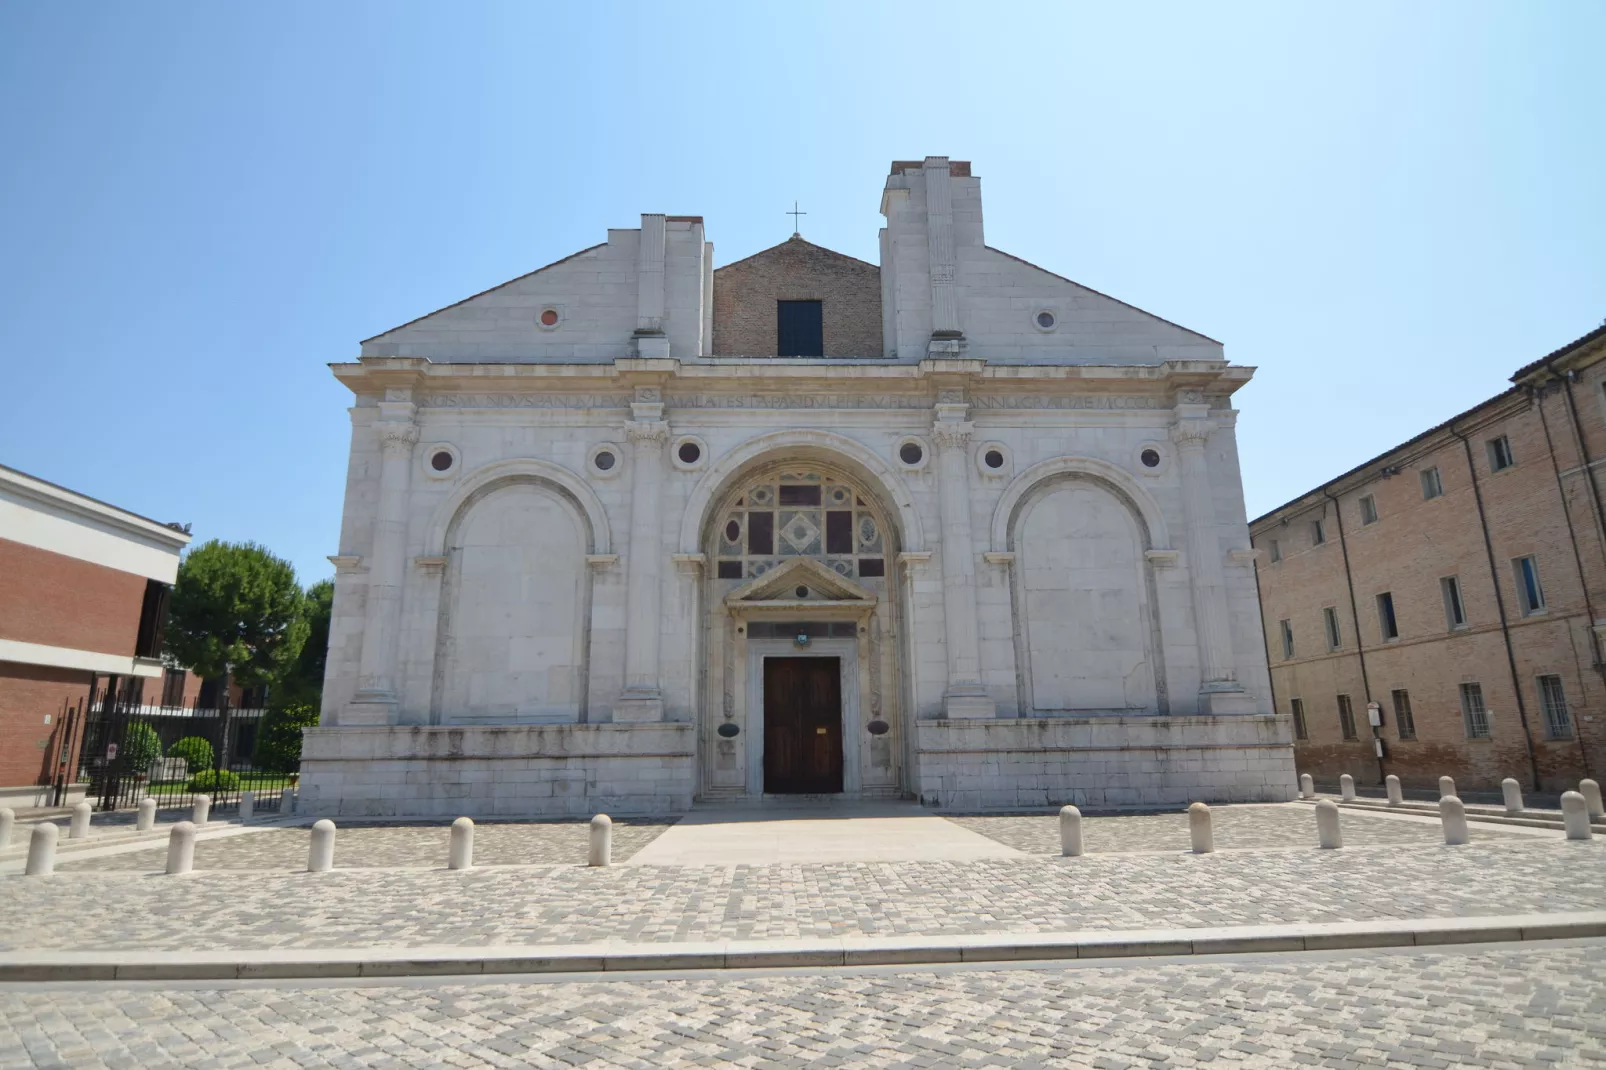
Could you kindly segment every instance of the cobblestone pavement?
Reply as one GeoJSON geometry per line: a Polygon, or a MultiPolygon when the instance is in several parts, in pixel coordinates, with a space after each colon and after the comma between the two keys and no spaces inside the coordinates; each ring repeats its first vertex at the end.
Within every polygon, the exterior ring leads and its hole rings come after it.
{"type": "MultiPolygon", "coordinates": [[[[336,841],[336,864],[340,867],[444,867],[447,858],[450,821],[410,823],[340,823],[336,841]]],[[[478,822],[475,829],[474,858],[476,865],[546,865],[585,864],[588,852],[588,819],[539,822],[478,822]]],[[[265,829],[226,839],[197,841],[194,866],[201,870],[304,870],[308,861],[309,828],[265,829]]],[[[165,866],[166,850],[163,845],[149,850],[57,863],[60,871],[122,871],[161,872],[165,866]]],[[[614,821],[612,858],[622,863],[673,824],[673,820],[620,818],[614,821]]]]}
{"type": "Polygon", "coordinates": [[[196,872],[186,876],[77,872],[46,878],[0,876],[0,949],[153,949],[552,944],[608,940],[665,942],[902,934],[1017,933],[1491,915],[1600,909],[1606,902],[1606,840],[1575,842],[1547,839],[1522,842],[1217,853],[1109,854],[1084,857],[717,867],[580,866],[250,874],[196,872]]]}
{"type": "Polygon", "coordinates": [[[1250,959],[1236,962],[1153,962],[1105,967],[569,982],[542,984],[419,984],[372,987],[135,988],[99,986],[50,991],[0,990],[0,1067],[404,1067],[515,1067],[656,1068],[668,1066],[819,1067],[1229,1067],[1250,1070],[1290,1067],[1566,1067],[1606,1065],[1606,946],[1592,946],[1250,959]]]}
{"type": "MultiPolygon", "coordinates": [[[[1316,841],[1314,809],[1306,804],[1212,806],[1212,825],[1217,849],[1313,845],[1316,841]]],[[[1084,848],[1089,853],[1186,850],[1191,845],[1186,813],[1180,810],[1175,813],[1083,817],[1084,848]]],[[[949,816],[949,821],[1029,854],[1060,854],[1057,811],[1044,813],[949,816]]],[[[1406,821],[1344,809],[1339,816],[1346,846],[1389,844],[1434,844],[1442,842],[1442,831],[1437,823],[1406,821]]],[[[1472,822],[1470,828],[1473,841],[1532,839],[1526,835],[1472,822]]]]}

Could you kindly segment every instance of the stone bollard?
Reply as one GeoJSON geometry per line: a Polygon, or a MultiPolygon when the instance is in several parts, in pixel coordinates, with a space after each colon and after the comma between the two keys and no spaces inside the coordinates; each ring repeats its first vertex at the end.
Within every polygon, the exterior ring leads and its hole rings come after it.
{"type": "Polygon", "coordinates": [[[188,821],[180,821],[174,825],[170,833],[165,872],[169,874],[181,874],[192,872],[196,839],[196,825],[188,821]]]}
{"type": "Polygon", "coordinates": [[[1589,840],[1593,837],[1585,797],[1579,792],[1569,791],[1562,794],[1561,803],[1566,838],[1570,840],[1589,840]]]}
{"type": "Polygon", "coordinates": [[[280,796],[280,817],[287,816],[293,812],[295,799],[295,789],[286,785],[281,791],[280,796]]]}
{"type": "Polygon", "coordinates": [[[86,801],[76,804],[72,809],[68,837],[70,839],[84,839],[88,836],[92,811],[91,804],[86,801]]]}
{"type": "Polygon", "coordinates": [[[1342,848],[1342,837],[1338,804],[1330,800],[1322,800],[1316,804],[1316,821],[1320,848],[1342,848]]]}
{"type": "Polygon", "coordinates": [[[14,830],[15,818],[14,810],[10,808],[0,808],[0,849],[8,847],[14,830]]]}
{"type": "Polygon", "coordinates": [[[1449,776],[1440,776],[1439,781],[1440,798],[1457,797],[1453,778],[1449,776]]]}
{"type": "Polygon", "coordinates": [[[1444,841],[1448,845],[1462,845],[1468,842],[1469,834],[1464,805],[1458,797],[1451,795],[1440,798],[1439,804],[1444,841]]]}
{"type": "Polygon", "coordinates": [[[605,814],[598,814],[590,821],[590,837],[588,865],[594,867],[605,867],[611,865],[611,819],[605,814]]]}
{"type": "Polygon", "coordinates": [[[247,790],[242,792],[239,808],[239,818],[242,823],[250,821],[254,818],[255,795],[254,791],[247,790]]]}
{"type": "Polygon", "coordinates": [[[157,806],[154,798],[146,797],[139,802],[136,826],[136,831],[149,831],[154,830],[157,806]]]}
{"type": "Polygon", "coordinates": [[[308,872],[329,872],[333,867],[336,827],[330,819],[320,819],[312,827],[309,851],[308,872]]]}
{"type": "Polygon", "coordinates": [[[31,833],[25,868],[25,876],[47,876],[53,873],[56,847],[59,835],[59,828],[53,823],[45,822],[35,826],[31,833]]]}
{"type": "Polygon", "coordinates": [[[1385,781],[1388,805],[1393,806],[1402,805],[1404,801],[1399,776],[1389,773],[1385,781]]]}
{"type": "Polygon", "coordinates": [[[471,819],[465,816],[457,818],[452,824],[450,834],[448,868],[454,870],[464,870],[472,868],[472,861],[475,826],[471,819]]]}
{"type": "Polygon", "coordinates": [[[1299,778],[1300,792],[1300,797],[1304,799],[1309,799],[1314,798],[1315,794],[1312,774],[1306,774],[1301,774],[1299,778]]]}
{"type": "Polygon", "coordinates": [[[207,825],[211,806],[211,797],[205,794],[200,794],[195,799],[192,809],[192,823],[198,827],[207,825]]]}
{"type": "Polygon", "coordinates": [[[1193,802],[1188,809],[1188,815],[1192,849],[1193,853],[1210,853],[1214,850],[1210,808],[1204,802],[1193,802]]]}
{"type": "Polygon", "coordinates": [[[1354,780],[1352,775],[1346,773],[1341,775],[1340,780],[1341,798],[1346,802],[1353,802],[1356,798],[1354,780]]]}
{"type": "Polygon", "coordinates": [[[1518,814],[1524,809],[1520,783],[1515,779],[1509,777],[1502,780],[1501,784],[1503,796],[1504,808],[1508,814],[1518,814]]]}
{"type": "Polygon", "coordinates": [[[1587,778],[1580,781],[1578,792],[1583,795],[1586,802],[1588,816],[1593,820],[1598,820],[1606,817],[1606,811],[1603,807],[1601,787],[1597,781],[1587,778]]]}
{"type": "Polygon", "coordinates": [[[1066,805],[1059,811],[1059,825],[1062,855],[1066,857],[1077,857],[1083,855],[1082,818],[1079,809],[1073,805],[1066,805]]]}

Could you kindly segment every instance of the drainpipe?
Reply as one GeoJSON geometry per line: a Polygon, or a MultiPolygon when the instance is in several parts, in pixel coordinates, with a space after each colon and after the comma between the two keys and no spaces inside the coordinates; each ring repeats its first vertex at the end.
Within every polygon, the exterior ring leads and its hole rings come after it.
{"type": "MultiPolygon", "coordinates": [[[[1598,640],[1593,626],[1596,618],[1581,557],[1581,553],[1571,513],[1567,506],[1567,500],[1543,403],[1542,389],[1530,387],[1529,394],[1539,413],[1563,514],[1566,521],[1575,564],[1589,619],[1590,647],[1593,666],[1598,669],[1601,662],[1598,640]]],[[[1573,734],[1579,750],[1584,776],[1591,776],[1587,749],[1583,737],[1582,719],[1574,719],[1573,734]]],[[[1588,458],[1582,452],[1580,443],[1580,460],[1588,471],[1588,458]]]]}
{"type": "MultiPolygon", "coordinates": [[[[1597,534],[1604,556],[1606,556],[1606,512],[1602,506],[1602,498],[1597,477],[1584,443],[1570,371],[1562,380],[1574,441],[1586,478],[1597,527],[1597,534]]],[[[1606,667],[1597,663],[1597,667],[1606,673],[1606,667]]]]}
{"type": "MultiPolygon", "coordinates": [[[[1338,531],[1352,616],[1352,627],[1355,639],[1365,698],[1368,708],[1373,701],[1365,659],[1350,560],[1347,549],[1347,541],[1339,499],[1329,491],[1324,489],[1323,494],[1332,503],[1338,531]]],[[[1386,784],[1386,770],[1384,760],[1379,754],[1377,758],[1379,784],[1386,784]]],[[[1368,716],[1368,726],[1374,741],[1380,738],[1380,728],[1371,725],[1368,716]]]]}
{"type": "Polygon", "coordinates": [[[1463,446],[1474,493],[1502,633],[1508,660],[1508,666],[1530,766],[1531,786],[1536,793],[1540,790],[1540,780],[1535,753],[1514,653],[1506,611],[1479,482],[1468,437],[1450,425],[1450,433],[1460,440],[1463,446]]]}

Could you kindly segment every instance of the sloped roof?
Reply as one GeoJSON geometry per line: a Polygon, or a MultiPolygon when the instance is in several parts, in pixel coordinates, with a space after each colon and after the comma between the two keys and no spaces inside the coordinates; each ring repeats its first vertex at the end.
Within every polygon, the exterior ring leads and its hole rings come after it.
{"type": "Polygon", "coordinates": [[[795,243],[834,256],[854,262],[879,271],[879,266],[869,262],[811,242],[796,233],[786,240],[715,269],[716,273],[787,247],[795,243]]]}
{"type": "Polygon", "coordinates": [[[1104,298],[1154,320],[1161,322],[1216,345],[1224,345],[1221,342],[1202,333],[1169,320],[1072,279],[990,245],[985,245],[988,250],[1104,298]]]}

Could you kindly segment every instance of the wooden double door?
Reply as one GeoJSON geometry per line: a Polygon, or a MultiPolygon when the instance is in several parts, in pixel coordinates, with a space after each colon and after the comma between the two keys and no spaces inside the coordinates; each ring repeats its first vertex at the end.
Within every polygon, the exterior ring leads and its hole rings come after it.
{"type": "Polygon", "coordinates": [[[764,659],[764,792],[772,794],[839,793],[843,790],[843,756],[840,657],[772,657],[764,659]]]}

